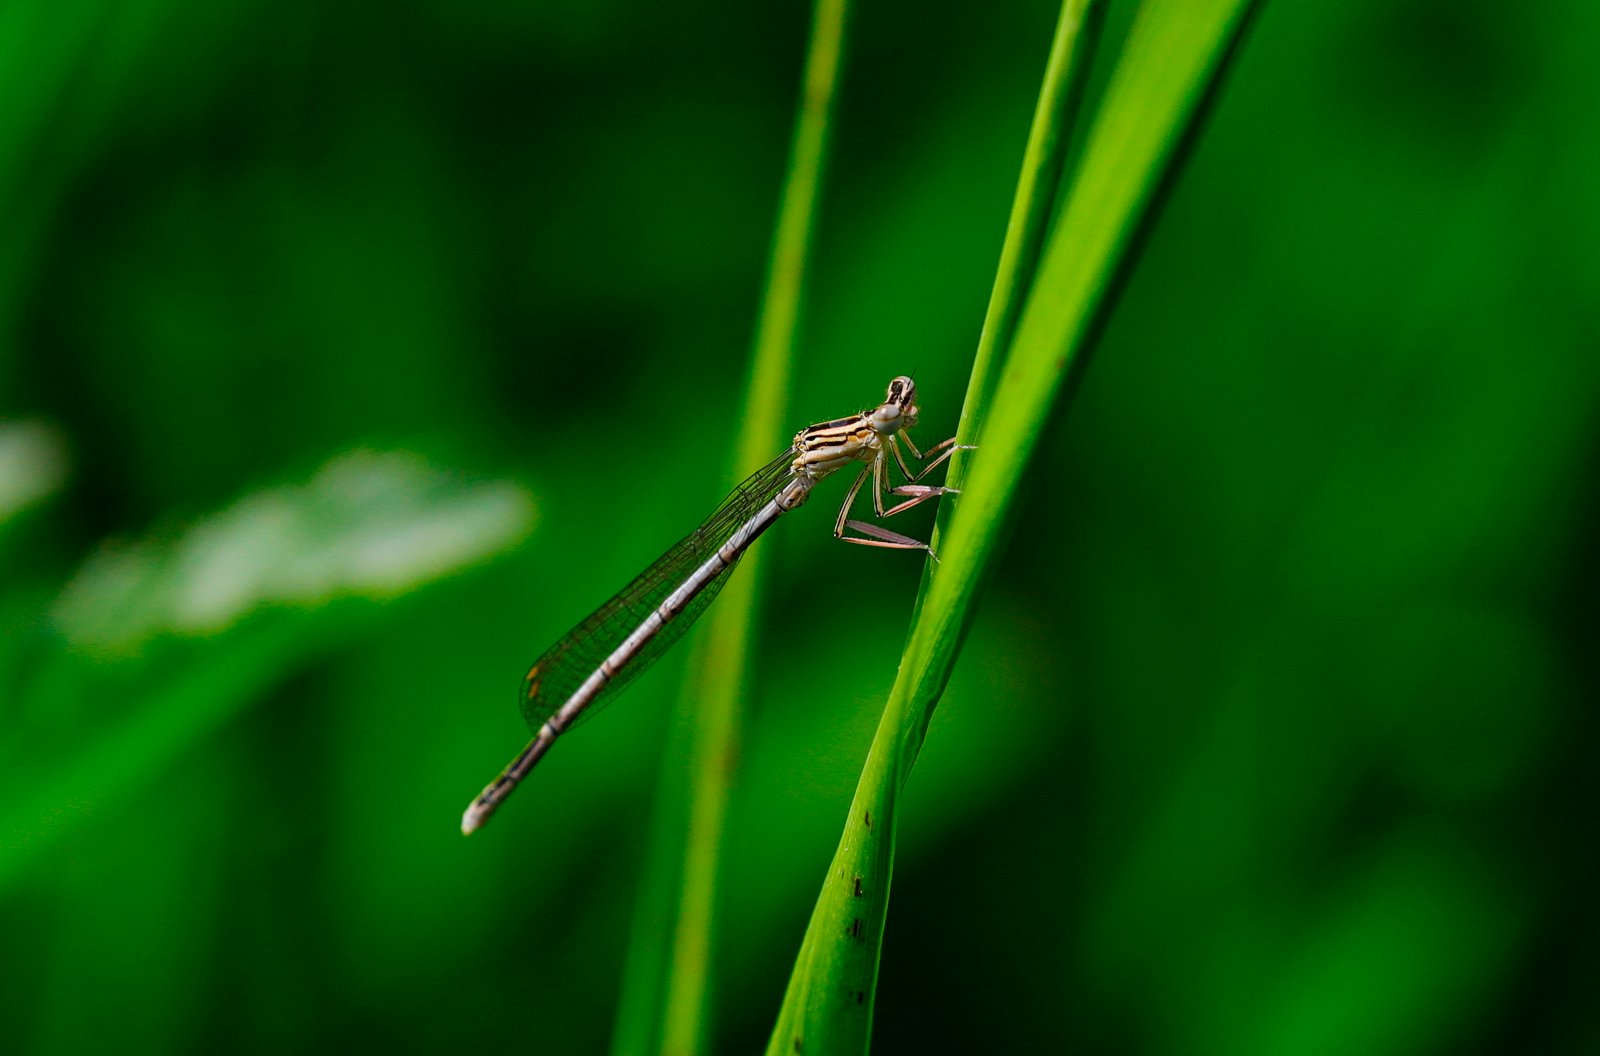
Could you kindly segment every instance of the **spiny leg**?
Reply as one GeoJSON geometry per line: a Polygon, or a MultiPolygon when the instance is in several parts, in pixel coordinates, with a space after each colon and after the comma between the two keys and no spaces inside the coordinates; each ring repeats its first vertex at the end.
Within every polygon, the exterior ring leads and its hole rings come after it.
{"type": "Polygon", "coordinates": [[[924,451],[919,450],[909,435],[903,432],[887,438],[887,444],[907,483],[897,487],[890,487],[887,464],[889,455],[881,449],[876,457],[858,476],[847,495],[835,525],[835,536],[849,543],[895,549],[924,549],[937,559],[928,544],[874,524],[849,518],[849,511],[869,473],[871,474],[874,511],[880,519],[893,516],[938,496],[958,493],[957,489],[916,483],[957,451],[974,449],[972,445],[956,445],[954,436],[924,451]],[[897,442],[901,437],[919,463],[935,455],[913,475],[897,442]],[[904,496],[907,500],[885,509],[883,495],[904,496]],[[857,536],[845,535],[846,530],[857,532],[857,536]]]}
{"type": "Polygon", "coordinates": [[[882,455],[864,467],[847,494],[835,524],[834,535],[843,541],[855,544],[896,549],[928,549],[927,544],[868,522],[849,519],[849,512],[868,476],[872,475],[875,504],[879,516],[883,516],[880,488],[883,469],[882,455]],[[858,536],[846,535],[847,531],[859,532],[858,536]]]}
{"type": "Polygon", "coordinates": [[[891,435],[889,442],[901,471],[909,483],[914,483],[948,459],[957,451],[977,449],[975,445],[956,445],[954,436],[931,447],[925,452],[919,450],[908,433],[902,432],[896,437],[891,435]],[[899,448],[898,439],[903,439],[911,451],[914,458],[919,462],[938,453],[937,457],[925,463],[915,475],[911,473],[899,448]]]}
{"type": "Polygon", "coordinates": [[[870,523],[856,520],[849,520],[845,522],[845,529],[856,531],[867,537],[852,536],[840,534],[838,537],[843,541],[853,544],[894,549],[904,549],[925,550],[933,557],[933,552],[928,544],[870,523]]]}
{"type": "Polygon", "coordinates": [[[888,490],[888,494],[911,497],[888,510],[878,509],[879,517],[887,517],[911,508],[931,498],[946,494],[958,494],[960,490],[941,486],[920,485],[916,483],[957,451],[973,449],[971,445],[955,445],[955,436],[928,449],[926,453],[919,451],[907,433],[900,433],[907,445],[919,461],[938,452],[937,457],[923,465],[914,476],[907,466],[895,436],[888,437],[888,443],[908,483],[888,490]]]}
{"type": "Polygon", "coordinates": [[[855,500],[872,467],[868,465],[863,467],[847,493],[834,527],[834,535],[838,538],[843,538],[849,511],[855,500]]]}

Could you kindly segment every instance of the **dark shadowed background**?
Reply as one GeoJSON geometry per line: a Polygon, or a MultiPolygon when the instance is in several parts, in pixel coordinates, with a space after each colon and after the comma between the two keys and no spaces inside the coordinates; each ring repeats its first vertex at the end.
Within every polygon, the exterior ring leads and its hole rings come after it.
{"type": "MultiPolygon", "coordinates": [[[[459,811],[525,738],[514,697],[527,662],[706,513],[723,493],[810,15],[802,3],[355,3],[7,0],[0,9],[0,1052],[604,1051],[609,1039],[680,656],[556,751],[490,828],[463,841],[459,811]]],[[[877,1009],[876,1052],[1374,1053],[1598,1052],[1596,552],[1600,390],[1600,7],[1572,0],[1509,9],[1483,0],[1268,3],[1130,275],[1075,402],[1041,450],[1015,532],[908,789],[877,1009]]],[[[874,404],[891,375],[916,374],[927,442],[953,431],[1055,15],[1053,4],[891,4],[855,3],[790,410],[794,428],[874,404]]],[[[772,532],[745,744],[724,861],[715,1004],[717,1052],[763,1046],[893,670],[920,571],[914,556],[838,545],[828,534],[838,483],[772,532]]],[[[1112,3],[1107,55],[1131,5],[1112,3]]]]}

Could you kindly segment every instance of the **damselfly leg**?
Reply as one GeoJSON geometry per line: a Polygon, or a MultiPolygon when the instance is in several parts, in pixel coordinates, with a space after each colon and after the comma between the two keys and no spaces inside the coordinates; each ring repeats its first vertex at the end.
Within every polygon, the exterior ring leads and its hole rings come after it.
{"type": "Polygon", "coordinates": [[[897,487],[890,487],[887,453],[880,448],[876,458],[864,466],[846,496],[835,525],[834,536],[848,543],[894,549],[918,549],[932,552],[928,544],[869,522],[848,518],[851,508],[863,484],[871,477],[874,512],[881,519],[893,516],[938,496],[958,493],[956,489],[916,483],[959,450],[973,450],[973,445],[957,445],[953,436],[922,453],[906,431],[887,437],[887,445],[907,482],[897,487]],[[903,438],[916,461],[925,463],[913,475],[897,442],[903,438]],[[907,500],[885,509],[885,495],[902,496],[907,500]],[[859,534],[848,535],[848,530],[859,534]]]}

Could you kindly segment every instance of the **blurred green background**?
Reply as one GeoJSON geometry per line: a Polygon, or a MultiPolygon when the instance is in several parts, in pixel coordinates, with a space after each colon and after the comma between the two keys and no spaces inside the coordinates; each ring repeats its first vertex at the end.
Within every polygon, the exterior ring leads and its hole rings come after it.
{"type": "MultiPolygon", "coordinates": [[[[6,0],[0,22],[0,1052],[603,1051],[608,1042],[681,655],[554,753],[492,827],[464,842],[459,811],[525,739],[514,700],[525,665],[700,518],[723,493],[810,12],[802,4],[299,4],[6,0]]],[[[1600,8],[1573,0],[1533,4],[1328,1],[1266,6],[1122,291],[1083,387],[1034,467],[1016,531],[908,788],[877,1009],[876,1052],[1315,1053],[1596,1053],[1597,725],[1595,478],[1600,398],[1600,86],[1593,74],[1600,8]]],[[[791,406],[794,427],[871,405],[894,373],[917,375],[928,441],[953,430],[1056,8],[1029,4],[855,5],[791,406]]],[[[724,859],[714,1036],[721,1053],[763,1046],[894,666],[920,569],[910,556],[835,544],[826,496],[772,532],[750,715],[724,859]],[[863,602],[850,634],[809,637],[844,598],[863,602]]],[[[1131,5],[1112,3],[1105,61],[1131,5]]]]}

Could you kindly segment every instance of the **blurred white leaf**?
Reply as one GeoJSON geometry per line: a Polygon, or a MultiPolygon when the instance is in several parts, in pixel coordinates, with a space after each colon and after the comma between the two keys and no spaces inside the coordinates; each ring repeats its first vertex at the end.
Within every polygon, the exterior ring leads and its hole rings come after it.
{"type": "Polygon", "coordinates": [[[38,421],[0,423],[0,524],[5,522],[58,490],[66,478],[68,465],[65,442],[56,427],[38,421]]]}
{"type": "Polygon", "coordinates": [[[532,500],[522,488],[506,482],[463,482],[412,453],[357,450],[335,457],[305,483],[275,487],[246,495],[231,507],[203,519],[173,541],[106,546],[90,558],[61,594],[53,614],[57,625],[72,644],[97,651],[130,652],[157,635],[206,636],[223,631],[257,608],[274,605],[312,608],[341,597],[390,598],[503,550],[526,535],[533,520],[532,500]]]}

